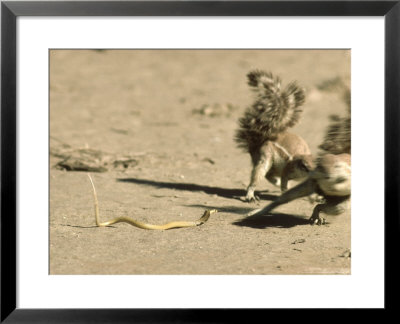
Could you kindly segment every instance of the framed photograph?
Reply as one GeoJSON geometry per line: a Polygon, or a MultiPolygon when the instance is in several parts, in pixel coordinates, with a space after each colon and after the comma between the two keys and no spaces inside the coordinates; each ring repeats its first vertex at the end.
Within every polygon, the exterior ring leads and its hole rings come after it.
{"type": "Polygon", "coordinates": [[[395,236],[399,234],[398,201],[400,1],[104,1],[2,1],[1,6],[1,319],[2,323],[37,322],[224,322],[272,309],[392,309],[394,302],[389,296],[398,282],[391,264],[395,236]]]}

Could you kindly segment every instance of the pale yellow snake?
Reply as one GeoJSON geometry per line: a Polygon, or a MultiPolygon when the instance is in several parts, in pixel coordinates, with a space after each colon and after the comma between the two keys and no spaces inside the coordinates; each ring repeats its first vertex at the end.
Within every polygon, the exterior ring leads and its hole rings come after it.
{"type": "Polygon", "coordinates": [[[100,222],[99,217],[99,210],[97,196],[95,187],[92,179],[89,173],[88,176],[92,186],[94,199],[95,215],[96,225],[100,227],[104,227],[121,222],[124,222],[136,227],[144,229],[155,230],[165,230],[175,228],[192,227],[201,225],[205,223],[209,218],[211,214],[218,212],[215,209],[211,210],[206,210],[203,215],[199,220],[195,221],[176,221],[161,225],[157,225],[144,223],[137,221],[129,217],[121,216],[105,222],[100,222]]]}

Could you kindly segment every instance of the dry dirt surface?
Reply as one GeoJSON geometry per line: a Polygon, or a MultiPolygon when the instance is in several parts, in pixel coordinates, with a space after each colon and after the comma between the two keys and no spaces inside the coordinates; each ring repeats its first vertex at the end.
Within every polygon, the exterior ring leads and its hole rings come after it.
{"type": "Polygon", "coordinates": [[[259,187],[260,203],[246,203],[240,200],[248,184],[251,169],[250,156],[237,148],[233,140],[238,120],[253,98],[247,85],[246,74],[253,69],[269,70],[282,78],[284,84],[296,79],[306,89],[307,95],[301,122],[292,129],[308,142],[313,153],[317,153],[331,114],[344,114],[346,107],[337,86],[350,80],[350,51],[343,50],[51,50],[50,56],[50,274],[351,274],[351,231],[350,210],[339,216],[328,216],[326,226],[311,226],[308,220],[314,206],[305,198],[277,208],[270,216],[246,219],[246,213],[267,204],[280,194],[280,189],[263,180],[259,187]],[[122,215],[144,222],[162,224],[174,221],[195,221],[208,209],[218,209],[202,226],[161,231],[144,230],[122,223],[106,227],[96,227],[91,186],[85,170],[90,171],[97,190],[101,222],[122,215]]]}

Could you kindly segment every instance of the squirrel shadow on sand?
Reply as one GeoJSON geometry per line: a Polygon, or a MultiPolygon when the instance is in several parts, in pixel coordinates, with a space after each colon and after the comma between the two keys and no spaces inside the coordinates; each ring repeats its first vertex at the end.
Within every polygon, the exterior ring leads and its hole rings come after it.
{"type": "Polygon", "coordinates": [[[302,217],[289,214],[277,213],[273,213],[275,214],[270,214],[266,216],[250,216],[242,219],[231,224],[234,225],[259,229],[263,229],[271,227],[278,228],[289,228],[301,225],[310,225],[310,221],[302,217]]]}
{"type": "MultiPolygon", "coordinates": [[[[122,182],[133,183],[151,186],[159,188],[165,188],[178,190],[193,191],[200,191],[212,195],[216,195],[225,198],[240,200],[242,200],[239,198],[245,196],[246,192],[244,189],[234,189],[215,187],[190,183],[185,183],[163,182],[143,179],[133,178],[127,178],[123,179],[117,179],[117,181],[122,182]]],[[[261,200],[274,200],[279,196],[275,195],[271,195],[264,192],[259,192],[258,195],[261,200]]]]}
{"type": "MultiPolygon", "coordinates": [[[[309,219],[299,216],[289,214],[279,213],[275,213],[262,216],[249,216],[242,219],[238,221],[233,222],[232,224],[238,226],[250,227],[258,229],[264,229],[269,227],[282,228],[290,228],[295,226],[304,225],[309,225],[310,223],[309,219]]],[[[192,207],[206,209],[217,209],[219,213],[239,214],[242,215],[246,214],[254,209],[254,207],[248,207],[226,206],[222,207],[214,206],[203,205],[187,205],[188,207],[192,207]]]]}

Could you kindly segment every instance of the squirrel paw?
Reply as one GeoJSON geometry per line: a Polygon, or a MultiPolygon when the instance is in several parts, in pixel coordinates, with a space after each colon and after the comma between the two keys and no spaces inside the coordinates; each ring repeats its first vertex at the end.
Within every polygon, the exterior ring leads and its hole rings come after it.
{"type": "Polygon", "coordinates": [[[245,201],[249,203],[251,202],[255,202],[260,201],[260,198],[256,195],[253,193],[251,194],[247,194],[245,198],[245,201]]]}
{"type": "Polygon", "coordinates": [[[321,216],[316,216],[318,217],[310,216],[312,217],[308,220],[310,220],[310,224],[313,225],[324,225],[326,222],[325,218],[324,218],[321,216]]]}

